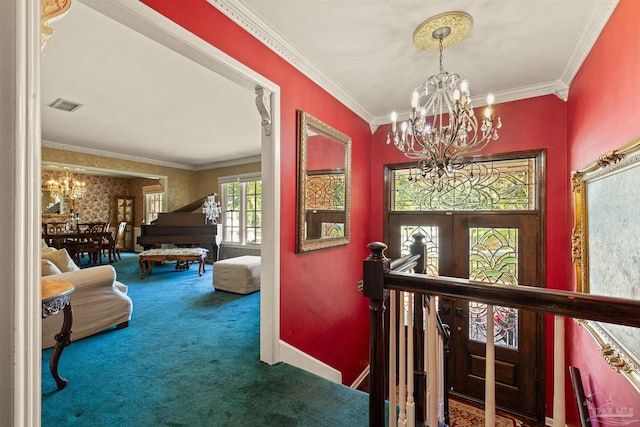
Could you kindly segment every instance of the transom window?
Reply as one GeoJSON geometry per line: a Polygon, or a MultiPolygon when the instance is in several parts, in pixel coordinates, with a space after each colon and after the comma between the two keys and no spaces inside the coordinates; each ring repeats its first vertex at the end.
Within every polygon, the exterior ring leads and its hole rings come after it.
{"type": "Polygon", "coordinates": [[[535,158],[523,158],[521,159],[496,160],[473,163],[449,175],[445,175],[435,183],[421,177],[417,169],[409,168],[392,171],[392,211],[454,211],[458,210],[477,211],[516,210],[536,210],[535,158]]]}

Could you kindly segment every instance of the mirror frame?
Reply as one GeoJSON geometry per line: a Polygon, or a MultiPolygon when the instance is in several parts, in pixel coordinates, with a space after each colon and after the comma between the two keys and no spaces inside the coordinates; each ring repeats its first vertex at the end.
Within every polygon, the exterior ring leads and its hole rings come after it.
{"type": "MultiPolygon", "coordinates": [[[[633,260],[619,254],[635,254],[626,241],[634,241],[632,235],[640,233],[640,223],[637,216],[636,198],[627,196],[635,194],[637,183],[632,179],[640,174],[640,138],[616,150],[606,152],[587,166],[571,173],[571,182],[574,199],[574,227],[572,233],[572,260],[575,266],[576,288],[577,292],[638,300],[634,288],[640,276],[639,272],[627,283],[621,282],[612,287],[606,279],[607,271],[599,260],[604,251],[617,260],[620,270],[635,271],[633,260]],[[613,211],[623,220],[630,219],[624,228],[630,232],[625,239],[607,239],[608,232],[604,229],[610,221],[604,212],[613,211]],[[607,209],[589,209],[589,197],[597,198],[607,209]]],[[[599,347],[601,355],[609,366],[626,377],[636,389],[640,392],[640,338],[631,339],[629,334],[617,326],[589,320],[575,320],[589,332],[599,347]]]]}
{"type": "Polygon", "coordinates": [[[298,110],[297,145],[297,165],[298,169],[297,190],[297,238],[296,253],[306,252],[343,245],[347,245],[350,241],[351,182],[351,138],[302,110],[298,110]],[[309,127],[345,145],[345,161],[344,165],[345,183],[345,213],[344,236],[319,239],[306,239],[305,234],[305,190],[307,186],[307,131],[309,127]]]}

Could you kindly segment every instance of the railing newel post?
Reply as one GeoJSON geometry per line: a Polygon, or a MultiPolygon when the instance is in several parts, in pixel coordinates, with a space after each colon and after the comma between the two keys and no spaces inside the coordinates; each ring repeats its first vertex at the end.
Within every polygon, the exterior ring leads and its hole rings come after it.
{"type": "Polygon", "coordinates": [[[369,427],[385,426],[385,375],[384,313],[385,309],[384,301],[390,293],[384,289],[384,275],[390,268],[390,260],[384,255],[384,251],[388,247],[382,242],[372,242],[367,246],[371,252],[368,258],[363,261],[363,295],[370,299],[370,363],[369,386],[369,427]]]}

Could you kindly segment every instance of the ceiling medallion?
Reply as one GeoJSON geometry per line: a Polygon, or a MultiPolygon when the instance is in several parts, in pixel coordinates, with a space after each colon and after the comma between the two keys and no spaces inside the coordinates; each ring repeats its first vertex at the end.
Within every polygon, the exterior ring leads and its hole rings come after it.
{"type": "Polygon", "coordinates": [[[423,50],[432,51],[440,50],[440,40],[442,40],[442,48],[445,49],[457,44],[469,35],[473,26],[473,18],[468,13],[457,11],[443,13],[430,18],[418,25],[413,34],[413,41],[415,46],[423,50]]]}

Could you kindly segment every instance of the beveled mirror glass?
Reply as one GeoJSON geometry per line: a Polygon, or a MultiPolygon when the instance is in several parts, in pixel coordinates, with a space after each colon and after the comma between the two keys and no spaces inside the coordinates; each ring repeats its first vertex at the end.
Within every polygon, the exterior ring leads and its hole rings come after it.
{"type": "Polygon", "coordinates": [[[304,252],[348,244],[350,233],[350,200],[351,138],[303,111],[298,111],[298,146],[297,225],[297,252],[304,252]]]}

